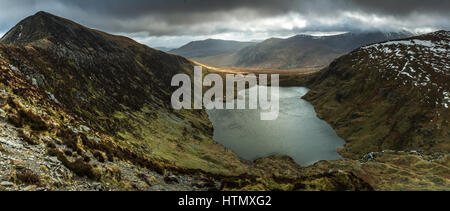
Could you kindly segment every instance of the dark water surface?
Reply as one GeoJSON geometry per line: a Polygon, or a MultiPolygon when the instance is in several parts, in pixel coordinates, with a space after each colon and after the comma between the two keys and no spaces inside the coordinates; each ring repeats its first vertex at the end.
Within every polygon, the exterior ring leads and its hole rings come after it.
{"type": "MultiPolygon", "coordinates": [[[[242,158],[248,160],[252,160],[277,154],[287,155],[295,159],[295,161],[304,166],[310,165],[322,160],[337,160],[342,158],[337,152],[338,148],[343,147],[345,141],[336,135],[333,129],[324,121],[318,118],[312,104],[300,98],[310,90],[302,87],[288,87],[290,88],[279,87],[280,106],[280,111],[278,119],[273,121],[264,121],[260,120],[260,116],[261,110],[209,110],[208,114],[214,126],[214,137],[215,141],[232,150],[242,158]]],[[[241,95],[247,95],[248,100],[248,89],[246,93],[241,91],[241,95]]],[[[251,89],[257,89],[256,86],[251,89]]]]}

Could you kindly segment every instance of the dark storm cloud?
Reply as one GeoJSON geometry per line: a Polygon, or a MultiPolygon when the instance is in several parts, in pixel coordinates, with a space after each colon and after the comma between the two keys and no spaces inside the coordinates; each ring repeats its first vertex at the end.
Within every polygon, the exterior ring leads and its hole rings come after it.
{"type": "Polygon", "coordinates": [[[356,8],[360,8],[365,11],[369,11],[382,14],[398,16],[407,16],[414,13],[421,14],[419,13],[428,14],[438,14],[449,17],[450,1],[446,0],[353,0],[348,2],[356,8]]]}
{"type": "Polygon", "coordinates": [[[133,0],[126,1],[120,0],[115,0],[95,1],[85,0],[73,1],[67,0],[67,3],[84,9],[95,10],[107,14],[119,16],[133,17],[150,14],[165,15],[183,14],[188,15],[195,13],[211,13],[228,11],[240,8],[245,8],[263,11],[272,14],[289,11],[292,5],[298,3],[291,0],[286,1],[260,0],[261,1],[249,0],[187,0],[155,0],[151,1],[133,0]],[[108,1],[108,5],[104,3],[108,1]]]}
{"type": "Polygon", "coordinates": [[[372,30],[399,30],[403,29],[418,30],[450,29],[450,1],[446,0],[313,0],[126,0],[0,0],[0,32],[12,26],[21,19],[40,10],[46,11],[69,18],[88,26],[116,33],[121,33],[133,36],[140,39],[183,36],[187,37],[200,36],[211,37],[218,35],[232,39],[245,37],[256,38],[267,36],[280,36],[309,31],[320,31],[324,32],[339,31],[372,30]]]}
{"type": "MultiPolygon", "coordinates": [[[[308,29],[319,29],[327,31],[334,30],[353,30],[366,24],[364,18],[357,15],[388,16],[398,22],[402,22],[405,27],[415,24],[421,27],[427,26],[438,27],[448,27],[450,1],[434,0],[425,1],[421,0],[376,0],[262,0],[156,0],[152,1],[136,0],[125,1],[121,0],[80,0],[76,1],[68,0],[62,0],[68,7],[89,12],[86,18],[94,19],[99,21],[92,21],[95,26],[107,25],[108,29],[126,32],[145,31],[157,36],[168,35],[206,33],[217,33],[223,31],[233,31],[233,27],[227,26],[227,20],[238,19],[247,22],[290,14],[299,14],[309,22],[314,24],[307,24],[308,29]],[[215,23],[209,29],[203,26],[196,28],[196,24],[215,23]],[[342,19],[341,23],[329,24],[323,18],[328,18],[331,22],[342,19]],[[341,17],[345,12],[352,13],[350,17],[341,17]],[[122,21],[112,23],[110,19],[117,19],[122,21]],[[133,20],[133,23],[125,22],[127,20],[133,20]],[[434,21],[429,19],[439,19],[434,21]],[[217,24],[223,22],[223,25],[217,24]]],[[[390,20],[385,20],[386,26],[391,25],[390,20]]],[[[240,27],[236,27],[236,31],[241,31],[240,27]]],[[[380,24],[373,27],[384,27],[380,24]]]]}
{"type": "Polygon", "coordinates": [[[358,9],[368,12],[378,12],[391,15],[407,15],[416,12],[427,12],[447,14],[450,8],[450,1],[440,0],[364,0],[155,0],[151,1],[139,0],[98,0],[94,1],[90,0],[63,0],[67,3],[84,9],[93,10],[107,14],[113,14],[119,16],[133,17],[134,16],[153,14],[171,14],[183,13],[187,14],[192,13],[210,13],[228,11],[240,8],[246,8],[269,14],[277,14],[291,11],[306,12],[321,12],[326,11],[332,13],[339,10],[358,9]]]}

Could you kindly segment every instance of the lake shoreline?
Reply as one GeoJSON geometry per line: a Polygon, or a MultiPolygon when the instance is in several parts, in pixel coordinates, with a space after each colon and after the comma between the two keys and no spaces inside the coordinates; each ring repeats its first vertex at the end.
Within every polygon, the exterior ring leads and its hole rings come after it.
{"type": "MultiPolygon", "coordinates": [[[[345,141],[337,136],[334,130],[324,121],[318,118],[313,106],[308,102],[301,98],[311,90],[303,87],[280,87],[280,115],[278,119],[273,121],[261,121],[256,114],[261,110],[208,110],[207,112],[214,127],[214,140],[218,143],[231,150],[241,158],[248,161],[254,161],[266,157],[280,155],[292,157],[298,164],[304,167],[311,165],[323,160],[338,160],[343,159],[338,153],[338,148],[344,147],[345,141]],[[308,121],[308,125],[303,123],[308,121]]],[[[248,90],[245,90],[246,99],[240,98],[235,99],[235,101],[248,100],[248,90]]],[[[258,87],[253,87],[249,89],[255,89],[258,87]]]]}

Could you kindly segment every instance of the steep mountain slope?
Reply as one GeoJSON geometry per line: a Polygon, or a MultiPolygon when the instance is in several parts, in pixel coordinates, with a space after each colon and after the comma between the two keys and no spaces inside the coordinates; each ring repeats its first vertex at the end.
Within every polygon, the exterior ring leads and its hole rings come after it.
{"type": "MultiPolygon", "coordinates": [[[[137,43],[127,38],[111,35],[84,27],[65,19],[41,12],[24,20],[6,34],[1,40],[0,53],[18,75],[25,77],[33,85],[42,89],[51,94],[58,103],[81,120],[92,130],[112,137],[118,145],[136,156],[157,162],[169,163],[186,168],[203,169],[214,172],[240,171],[241,161],[232,153],[212,141],[212,128],[206,114],[201,111],[173,111],[170,106],[170,95],[175,88],[170,86],[171,77],[178,73],[188,73],[193,70],[193,65],[187,60],[181,57],[165,54],[137,43]],[[232,158],[221,165],[221,160],[226,160],[232,158]]],[[[108,156],[115,157],[114,152],[108,156]]]]}
{"type": "Polygon", "coordinates": [[[391,33],[371,32],[369,33],[348,33],[339,35],[319,37],[304,35],[300,35],[285,39],[272,38],[256,45],[247,47],[235,53],[221,55],[201,58],[196,58],[200,62],[214,66],[244,67],[270,69],[291,69],[300,68],[325,67],[335,59],[359,47],[372,43],[394,39],[406,38],[413,35],[407,32],[391,33]]]}
{"type": "Polygon", "coordinates": [[[182,56],[188,58],[199,58],[204,57],[215,56],[223,54],[232,53],[240,50],[246,47],[251,46],[257,44],[252,42],[243,42],[223,40],[211,39],[206,40],[198,41],[191,42],[177,49],[171,50],[170,53],[182,56]]]}
{"type": "Polygon", "coordinates": [[[320,116],[334,126],[340,136],[349,141],[341,153],[347,157],[358,158],[370,152],[379,152],[383,150],[410,150],[441,154],[450,152],[449,98],[450,64],[450,33],[445,30],[421,36],[369,45],[358,49],[336,60],[332,64],[310,80],[308,86],[313,90],[304,98],[313,103],[320,116]]]}

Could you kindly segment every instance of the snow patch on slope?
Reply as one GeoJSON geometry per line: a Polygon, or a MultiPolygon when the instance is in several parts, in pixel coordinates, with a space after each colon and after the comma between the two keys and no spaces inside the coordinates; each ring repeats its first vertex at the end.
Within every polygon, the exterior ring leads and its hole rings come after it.
{"type": "Polygon", "coordinates": [[[447,109],[450,103],[448,87],[448,78],[450,74],[450,38],[448,32],[438,32],[433,35],[441,39],[420,39],[421,37],[415,39],[391,41],[371,45],[361,48],[368,56],[369,61],[358,61],[360,65],[365,64],[371,68],[374,68],[381,72],[384,80],[395,80],[399,81],[401,85],[405,86],[409,84],[413,87],[423,90],[424,97],[424,101],[430,101],[438,92],[441,96],[433,102],[437,105],[441,105],[447,109]]]}

